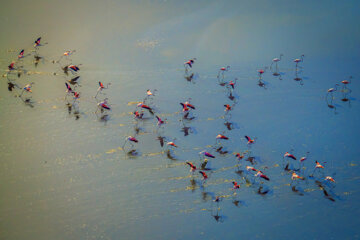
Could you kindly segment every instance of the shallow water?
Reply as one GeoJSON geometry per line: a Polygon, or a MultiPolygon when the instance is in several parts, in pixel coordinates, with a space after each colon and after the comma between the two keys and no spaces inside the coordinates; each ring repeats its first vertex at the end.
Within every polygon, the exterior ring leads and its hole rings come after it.
{"type": "Polygon", "coordinates": [[[0,187],[0,239],[13,239],[207,239],[263,238],[270,239],[299,238],[320,239],[359,239],[358,220],[360,194],[357,187],[360,179],[358,175],[359,95],[358,73],[353,70],[359,62],[359,33],[354,30],[360,21],[355,13],[359,6],[353,4],[328,4],[319,15],[314,14],[321,6],[306,1],[294,12],[292,4],[279,1],[270,6],[265,1],[258,4],[202,2],[182,4],[170,1],[106,2],[100,4],[95,1],[57,4],[41,1],[31,4],[24,1],[20,10],[8,3],[7,10],[1,10],[4,20],[0,26],[10,34],[1,39],[1,69],[5,69],[21,48],[30,48],[33,39],[41,35],[47,44],[38,51],[45,59],[36,69],[28,56],[22,61],[29,74],[14,80],[21,86],[34,81],[32,97],[33,107],[21,101],[16,92],[8,92],[6,76],[0,83],[0,187]],[[68,49],[78,50],[71,57],[73,63],[80,64],[80,93],[78,118],[66,107],[64,82],[70,78],[60,74],[59,65],[50,63],[68,49]],[[147,89],[158,89],[152,101],[156,114],[165,119],[167,123],[159,129],[153,116],[145,112],[147,119],[138,122],[139,131],[136,157],[128,154],[129,144],[122,149],[126,135],[134,135],[136,121],[131,113],[144,97],[147,89]],[[247,151],[255,158],[254,167],[263,171],[271,180],[263,184],[267,194],[258,194],[259,180],[249,185],[237,172],[252,164],[244,159],[239,166],[233,153],[247,151]],[[291,191],[291,173],[284,171],[283,153],[290,151],[299,158],[310,152],[301,174],[308,178],[291,191]],[[191,174],[185,160],[200,165],[199,152],[206,149],[217,157],[209,160],[209,179],[203,184],[199,173],[191,174]],[[112,84],[99,98],[107,97],[112,108],[106,121],[101,120],[94,97],[99,81],[112,84]],[[316,185],[315,180],[322,180],[321,174],[309,179],[317,160],[324,164],[324,176],[332,176],[336,181],[336,188],[326,187],[329,197],[316,185]],[[350,75],[354,76],[346,102],[341,101],[344,93],[337,90],[332,101],[326,101],[326,91],[350,75]],[[279,63],[280,80],[268,70],[262,76],[266,89],[258,86],[257,70],[269,65],[281,52],[285,55],[279,63]],[[218,69],[227,65],[232,67],[225,74],[225,82],[238,78],[233,101],[228,98],[226,87],[218,85],[218,69]],[[334,23],[333,12],[343,17],[332,27],[334,32],[351,34],[352,38],[340,39],[338,35],[325,42],[327,34],[334,33],[321,22],[334,23]],[[189,99],[196,107],[193,120],[183,120],[180,103],[189,99]],[[192,82],[185,80],[183,62],[192,57],[198,57],[192,70],[195,76],[192,82]],[[158,135],[180,146],[172,151],[170,159],[159,144],[158,135]],[[229,154],[219,154],[213,149],[219,132],[230,138],[220,144],[229,154]],[[297,76],[293,61],[302,54],[306,55],[297,76]],[[236,102],[230,114],[225,113],[223,104],[232,104],[236,102]],[[256,142],[249,148],[244,135],[256,138],[256,142]],[[242,186],[234,193],[231,185],[235,179],[242,186]],[[212,201],[216,196],[222,196],[219,205],[212,201]],[[227,121],[233,123],[231,131],[223,124],[227,121]],[[189,128],[188,136],[184,135],[184,126],[189,128]],[[38,24],[24,24],[31,19],[38,24]],[[296,21],[306,15],[306,21],[296,21]],[[278,18],[280,23],[268,23],[278,18]],[[70,11],[65,4],[72,4],[70,11]],[[292,43],[300,35],[298,42],[292,43]]]}

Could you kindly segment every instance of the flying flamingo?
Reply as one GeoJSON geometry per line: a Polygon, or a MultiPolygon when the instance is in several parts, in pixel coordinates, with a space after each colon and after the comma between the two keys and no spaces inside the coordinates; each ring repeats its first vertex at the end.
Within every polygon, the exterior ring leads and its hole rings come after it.
{"type": "Polygon", "coordinates": [[[333,92],[337,91],[337,86],[338,88],[339,84],[335,84],[335,88],[331,88],[327,90],[327,92],[326,99],[327,97],[331,92],[331,97],[333,100],[333,92]]]}
{"type": "Polygon", "coordinates": [[[147,105],[146,105],[142,102],[138,104],[137,107],[146,109],[152,114],[154,114],[153,110],[152,109],[152,108],[147,105]]]}
{"type": "Polygon", "coordinates": [[[296,160],[296,157],[292,154],[291,154],[288,152],[286,152],[283,157],[284,158],[288,157],[286,158],[293,158],[291,159],[296,160]]]}
{"type": "Polygon", "coordinates": [[[41,38],[42,37],[40,37],[36,39],[34,43],[34,47],[36,48],[36,47],[40,46],[41,38]]]}
{"type": "Polygon", "coordinates": [[[195,106],[191,104],[190,103],[190,98],[189,100],[183,103],[180,103],[180,104],[183,108],[183,112],[186,112],[190,110],[189,108],[194,109],[195,111],[195,106]]]}
{"type": "Polygon", "coordinates": [[[249,166],[246,166],[246,169],[248,172],[253,171],[258,172],[258,170],[253,167],[249,166]]]}
{"type": "Polygon", "coordinates": [[[210,158],[215,158],[215,156],[204,150],[204,151],[199,152],[199,155],[203,155],[210,158]]]}
{"type": "Polygon", "coordinates": [[[237,153],[235,155],[238,160],[239,161],[245,157],[246,156],[242,153],[243,154],[237,153]]]}
{"type": "Polygon", "coordinates": [[[255,175],[257,177],[262,178],[268,181],[270,181],[269,177],[264,174],[263,172],[259,170],[255,175]]]}
{"type": "Polygon", "coordinates": [[[323,167],[318,161],[315,161],[316,164],[315,169],[320,169],[320,168],[324,169],[324,165],[323,167]]]}
{"type": "Polygon", "coordinates": [[[76,65],[70,65],[69,64],[68,69],[72,70],[73,75],[75,71],[76,72],[80,70],[80,68],[76,65]]]}
{"type": "Polygon", "coordinates": [[[221,134],[218,134],[216,137],[217,140],[222,140],[220,139],[224,140],[228,140],[229,138],[221,134]]]}
{"type": "Polygon", "coordinates": [[[299,59],[295,59],[294,61],[296,64],[296,70],[298,68],[298,64],[301,62],[303,62],[303,60],[304,54],[300,56],[302,57],[299,59]]]}
{"type": "Polygon", "coordinates": [[[281,59],[283,55],[284,54],[280,54],[280,57],[279,58],[275,58],[272,60],[272,64],[270,65],[270,69],[272,69],[272,66],[274,62],[276,65],[276,71],[278,71],[278,62],[282,60],[281,59]]]}
{"type": "Polygon", "coordinates": [[[67,57],[71,55],[75,52],[76,52],[76,50],[72,50],[70,51],[69,49],[67,52],[66,50],[63,54],[63,56],[67,57]]]}
{"type": "Polygon", "coordinates": [[[236,78],[233,82],[232,80],[228,83],[228,87],[229,85],[233,90],[235,87],[235,85],[237,80],[236,78]]]}
{"type": "Polygon", "coordinates": [[[171,141],[166,143],[168,144],[166,145],[174,147],[179,147],[173,142],[171,141]]]}
{"type": "Polygon", "coordinates": [[[103,112],[105,108],[105,110],[111,110],[110,105],[109,107],[107,100],[108,100],[107,98],[97,104],[98,106],[98,110],[100,107],[101,111],[102,112],[103,112]]]}
{"type": "Polygon", "coordinates": [[[9,66],[8,67],[9,71],[16,69],[15,68],[15,62],[11,62],[9,66]]]}
{"type": "Polygon", "coordinates": [[[67,96],[71,95],[69,94],[74,94],[74,92],[72,88],[71,88],[69,84],[65,83],[66,87],[66,92],[67,94],[65,98],[67,98],[67,96]]]}
{"type": "Polygon", "coordinates": [[[319,163],[321,162],[315,161],[316,164],[312,174],[310,175],[313,176],[315,175],[313,174],[317,171],[320,171],[320,169],[324,169],[324,166],[319,163]]]}
{"type": "Polygon", "coordinates": [[[32,93],[32,92],[31,88],[34,83],[34,82],[31,83],[26,85],[23,89],[23,90],[19,96],[20,98],[22,96],[24,92],[27,92],[32,93]]]}
{"type": "Polygon", "coordinates": [[[203,179],[203,184],[208,177],[207,174],[203,171],[199,171],[200,175],[201,174],[203,178],[202,181],[203,179]]]}
{"type": "Polygon", "coordinates": [[[302,157],[301,157],[299,161],[300,161],[300,170],[302,168],[302,164],[303,164],[306,159],[307,161],[307,159],[309,152],[306,152],[306,155],[302,157]]]}
{"type": "Polygon", "coordinates": [[[239,189],[240,187],[240,185],[235,181],[231,182],[233,183],[233,190],[239,189]]]}
{"type": "MultiPolygon", "coordinates": [[[[293,185],[294,181],[296,182],[296,180],[305,180],[305,178],[301,176],[300,176],[294,172],[293,171],[291,178],[292,180],[290,185],[293,185]]],[[[296,190],[295,186],[293,186],[293,190],[296,190]]]]}
{"type": "Polygon", "coordinates": [[[335,183],[335,180],[330,176],[326,176],[325,179],[325,181],[329,181],[335,183]]]}
{"type": "Polygon", "coordinates": [[[156,116],[157,120],[157,124],[159,127],[163,124],[165,124],[165,121],[163,120],[158,116],[156,116]]]}
{"type": "Polygon", "coordinates": [[[247,140],[248,141],[247,144],[253,144],[255,142],[256,138],[252,139],[248,136],[245,136],[245,137],[247,140]]]}
{"type": "Polygon", "coordinates": [[[190,172],[193,172],[191,173],[195,172],[196,168],[196,167],[192,162],[186,161],[186,164],[190,166],[190,172]]]}
{"type": "Polygon", "coordinates": [[[143,112],[139,113],[139,111],[136,111],[132,113],[134,114],[136,119],[142,119],[142,118],[144,114],[143,112]]]}
{"type": "Polygon", "coordinates": [[[291,177],[292,181],[299,179],[301,180],[305,180],[305,178],[300,176],[294,172],[293,172],[291,177]]]}
{"type": "Polygon", "coordinates": [[[24,58],[24,49],[22,49],[19,54],[18,57],[18,59],[24,58]]]}
{"type": "Polygon", "coordinates": [[[154,93],[158,90],[156,89],[154,89],[152,93],[150,89],[147,89],[146,94],[147,94],[147,98],[152,96],[156,96],[155,95],[154,93]]]}
{"type": "Polygon", "coordinates": [[[231,109],[232,111],[232,106],[229,105],[229,104],[225,104],[227,105],[224,105],[225,109],[224,111],[229,112],[231,109]]]}

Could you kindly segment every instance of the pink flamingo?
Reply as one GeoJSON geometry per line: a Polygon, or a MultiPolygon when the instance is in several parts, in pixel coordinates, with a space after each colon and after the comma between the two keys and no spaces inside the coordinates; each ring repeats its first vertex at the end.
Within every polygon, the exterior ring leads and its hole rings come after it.
{"type": "Polygon", "coordinates": [[[280,54],[280,57],[278,58],[274,58],[272,61],[272,65],[271,63],[270,69],[272,69],[272,66],[274,62],[276,65],[276,71],[278,71],[278,62],[282,60],[281,59],[283,55],[284,54],[280,54]]]}
{"type": "Polygon", "coordinates": [[[107,84],[106,88],[103,83],[100,81],[99,82],[99,87],[95,96],[94,95],[95,99],[99,93],[102,92],[103,89],[108,89],[109,85],[111,85],[111,83],[107,83],[107,84]]]}
{"type": "Polygon", "coordinates": [[[215,156],[204,150],[204,151],[199,152],[200,155],[203,155],[210,158],[215,158],[215,156]]]}
{"type": "Polygon", "coordinates": [[[220,78],[220,74],[222,74],[222,79],[224,79],[224,76],[225,72],[229,70],[230,68],[230,66],[225,66],[227,67],[221,67],[219,70],[217,77],[219,79],[220,78]]]}
{"type": "Polygon", "coordinates": [[[255,142],[256,138],[252,139],[248,136],[245,136],[245,137],[247,140],[248,141],[247,144],[253,144],[255,142]]]}
{"type": "Polygon", "coordinates": [[[186,161],[186,164],[190,166],[190,172],[195,172],[196,171],[196,167],[192,162],[186,161]]]}
{"type": "Polygon", "coordinates": [[[138,143],[138,141],[135,137],[131,136],[127,136],[129,137],[126,137],[125,141],[122,147],[124,149],[125,146],[127,142],[130,142],[132,148],[134,146],[133,143],[138,143]]]}
{"type": "Polygon", "coordinates": [[[165,124],[165,121],[163,120],[158,116],[156,116],[157,120],[157,124],[159,127],[163,124],[165,124]]]}
{"type": "Polygon", "coordinates": [[[343,89],[346,89],[348,84],[350,84],[352,79],[352,75],[351,77],[350,75],[349,80],[344,80],[340,82],[343,83],[343,89]]]}
{"type": "Polygon", "coordinates": [[[263,172],[259,170],[255,175],[257,177],[262,178],[268,181],[270,181],[269,177],[264,174],[263,172]]]}
{"type": "Polygon", "coordinates": [[[326,99],[327,97],[331,92],[331,97],[333,100],[333,92],[337,91],[337,86],[338,88],[339,84],[335,84],[335,88],[331,88],[327,90],[327,92],[326,99]]]}
{"type": "Polygon", "coordinates": [[[296,70],[298,68],[298,64],[301,62],[303,62],[303,60],[304,54],[300,56],[302,57],[299,59],[294,59],[294,61],[296,64],[296,70]]]}

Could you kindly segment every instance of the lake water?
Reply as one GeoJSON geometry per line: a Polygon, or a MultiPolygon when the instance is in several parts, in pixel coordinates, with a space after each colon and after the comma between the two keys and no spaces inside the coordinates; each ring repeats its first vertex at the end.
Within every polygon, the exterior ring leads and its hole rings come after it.
{"type": "Polygon", "coordinates": [[[0,86],[0,239],[258,239],[359,239],[359,175],[359,76],[357,70],[360,60],[359,4],[355,0],[344,3],[321,1],[317,2],[259,1],[252,3],[241,1],[133,1],[67,1],[51,2],[38,0],[3,2],[0,11],[3,36],[0,40],[0,64],[3,71],[0,86]],[[26,73],[19,77],[10,73],[9,78],[21,88],[33,81],[32,92],[19,97],[21,90],[8,91],[7,67],[24,47],[26,55],[39,35],[45,45],[38,48],[38,55],[44,57],[35,68],[32,53],[21,61],[26,73]],[[75,50],[68,60],[62,58],[60,65],[80,64],[78,91],[81,97],[70,110],[67,104],[65,82],[76,75],[62,73],[60,66],[51,62],[60,58],[65,50],[75,50]],[[145,97],[147,89],[156,90],[153,98],[147,102],[166,123],[160,129],[153,115],[144,110],[144,120],[136,120],[131,113],[145,97]],[[204,182],[198,171],[192,174],[186,160],[200,167],[199,153],[204,149],[215,155],[216,159],[208,159],[206,174],[210,177],[204,182]],[[309,153],[298,174],[307,179],[291,182],[291,172],[284,169],[288,161],[283,159],[284,152],[292,152],[298,160],[289,159],[289,169],[299,169],[299,158],[309,153]],[[221,86],[217,77],[220,67],[231,66],[224,74],[224,82],[237,79],[232,100],[226,86],[221,86]],[[278,64],[279,76],[273,76],[274,68],[265,70],[259,87],[258,70],[270,65],[281,53],[285,54],[278,64]],[[181,103],[190,98],[196,109],[184,120],[181,103]],[[247,173],[246,166],[251,166],[264,172],[271,181],[254,178],[254,172],[247,173]],[[107,97],[112,111],[99,112],[97,103],[107,97]],[[168,147],[160,147],[159,136],[178,145],[167,154],[168,147]],[[112,84],[94,99],[99,81],[112,84]],[[140,141],[132,147],[128,142],[123,150],[124,139],[131,134],[140,141]],[[196,57],[193,67],[186,75],[183,62],[196,57]],[[326,167],[310,177],[314,170],[316,160],[326,167]],[[294,60],[303,54],[305,59],[296,70],[294,60]],[[238,151],[247,155],[239,163],[235,156],[238,151]],[[326,91],[338,83],[338,89],[332,96],[326,91]],[[346,90],[340,81],[353,77],[346,90]],[[230,140],[215,141],[218,134],[226,135],[230,140]],[[332,176],[337,183],[324,182],[324,176],[332,176]],[[257,139],[249,146],[244,135],[257,139]],[[232,180],[240,183],[240,189],[233,190],[232,180]],[[224,104],[232,105],[232,110],[226,114],[224,104]],[[217,196],[221,197],[218,203],[213,200],[217,196]]]}

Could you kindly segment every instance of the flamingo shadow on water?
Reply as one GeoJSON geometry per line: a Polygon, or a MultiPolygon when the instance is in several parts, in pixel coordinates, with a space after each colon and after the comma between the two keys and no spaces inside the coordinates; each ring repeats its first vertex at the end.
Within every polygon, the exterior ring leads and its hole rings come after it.
{"type": "Polygon", "coordinates": [[[326,97],[326,101],[328,108],[329,108],[335,111],[334,112],[335,115],[338,114],[337,110],[335,109],[337,109],[335,104],[333,104],[333,100],[331,97],[330,102],[326,97]]]}
{"type": "Polygon", "coordinates": [[[351,100],[355,100],[355,98],[350,97],[350,95],[352,91],[351,89],[347,88],[346,89],[342,89],[341,91],[342,95],[341,101],[345,103],[348,102],[350,109],[351,107],[351,100]]]}
{"type": "Polygon", "coordinates": [[[196,84],[196,80],[198,79],[198,74],[196,73],[192,73],[188,74],[190,73],[185,73],[184,75],[184,79],[188,82],[190,83],[191,81],[191,83],[196,84]]]}
{"type": "Polygon", "coordinates": [[[337,197],[336,194],[333,193],[332,188],[334,187],[326,187],[326,184],[323,184],[325,183],[317,180],[316,179],[315,183],[323,193],[325,198],[333,202],[336,202],[335,197],[337,197]]]}
{"type": "Polygon", "coordinates": [[[296,68],[294,81],[299,82],[300,85],[304,85],[303,80],[304,79],[300,77],[299,74],[300,73],[296,68]]]}
{"type": "Polygon", "coordinates": [[[185,121],[181,120],[179,120],[182,124],[181,129],[180,131],[184,133],[184,136],[189,136],[191,134],[197,134],[197,132],[195,128],[190,126],[187,126],[187,123],[185,121]]]}

